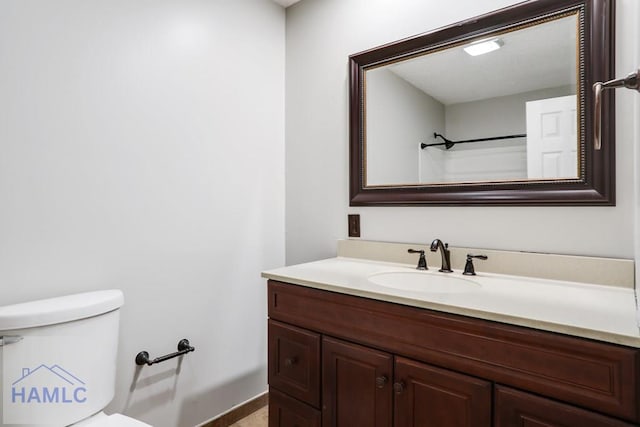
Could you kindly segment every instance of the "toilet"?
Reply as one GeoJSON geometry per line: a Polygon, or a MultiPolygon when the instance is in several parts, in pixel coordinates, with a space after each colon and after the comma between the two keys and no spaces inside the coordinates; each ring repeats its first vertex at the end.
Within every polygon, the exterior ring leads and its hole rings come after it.
{"type": "Polygon", "coordinates": [[[65,296],[0,307],[0,375],[2,398],[0,409],[0,424],[40,425],[86,427],[152,427],[147,424],[120,414],[107,415],[102,411],[114,398],[119,325],[119,310],[125,300],[120,290],[104,290],[65,296]]]}

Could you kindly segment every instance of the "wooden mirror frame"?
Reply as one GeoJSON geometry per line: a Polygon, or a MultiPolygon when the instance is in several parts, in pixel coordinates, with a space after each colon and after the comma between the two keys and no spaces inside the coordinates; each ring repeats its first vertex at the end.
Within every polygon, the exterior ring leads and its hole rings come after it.
{"type": "Polygon", "coordinates": [[[615,47],[614,40],[614,0],[530,0],[416,36],[358,53],[350,56],[350,206],[457,205],[549,205],[559,206],[590,205],[615,206],[615,130],[614,91],[606,91],[603,99],[602,136],[602,150],[594,150],[594,97],[592,86],[596,81],[606,81],[614,78],[615,47]],[[366,69],[406,58],[466,39],[513,26],[548,15],[570,10],[581,11],[583,18],[578,36],[581,48],[579,64],[577,93],[580,106],[579,119],[580,127],[579,156],[581,160],[579,178],[548,181],[518,181],[465,183],[391,186],[365,186],[365,165],[364,80],[366,69]]]}

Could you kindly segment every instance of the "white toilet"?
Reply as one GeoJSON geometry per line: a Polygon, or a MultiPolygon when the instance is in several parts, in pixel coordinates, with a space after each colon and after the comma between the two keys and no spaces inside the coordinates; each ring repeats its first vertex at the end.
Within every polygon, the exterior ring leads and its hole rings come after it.
{"type": "Polygon", "coordinates": [[[107,415],[102,411],[114,397],[119,324],[119,310],[124,301],[122,292],[117,289],[77,294],[0,307],[0,375],[2,398],[0,425],[40,425],[86,427],[151,427],[145,423],[119,414],[107,415]]]}

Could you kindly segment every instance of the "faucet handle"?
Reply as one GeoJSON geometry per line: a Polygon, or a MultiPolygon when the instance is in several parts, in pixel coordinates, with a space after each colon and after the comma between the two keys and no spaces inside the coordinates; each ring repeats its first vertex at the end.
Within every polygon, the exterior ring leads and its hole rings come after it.
{"type": "Polygon", "coordinates": [[[466,262],[464,270],[463,275],[476,275],[473,263],[474,258],[483,260],[487,260],[489,258],[485,255],[479,255],[467,254],[466,262]]]}
{"type": "Polygon", "coordinates": [[[419,253],[420,255],[418,263],[416,269],[421,270],[428,270],[425,254],[425,251],[423,250],[408,249],[407,253],[419,253]]]}

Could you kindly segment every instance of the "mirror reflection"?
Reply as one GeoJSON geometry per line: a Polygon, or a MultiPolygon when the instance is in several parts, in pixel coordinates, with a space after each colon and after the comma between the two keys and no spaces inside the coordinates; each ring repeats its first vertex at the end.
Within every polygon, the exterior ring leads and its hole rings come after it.
{"type": "Polygon", "coordinates": [[[579,14],[571,13],[506,32],[489,34],[405,60],[366,69],[364,105],[365,139],[365,187],[456,183],[570,179],[580,177],[578,66],[579,58],[578,42],[579,14]]]}

